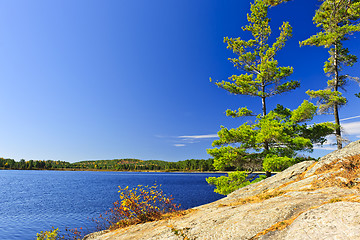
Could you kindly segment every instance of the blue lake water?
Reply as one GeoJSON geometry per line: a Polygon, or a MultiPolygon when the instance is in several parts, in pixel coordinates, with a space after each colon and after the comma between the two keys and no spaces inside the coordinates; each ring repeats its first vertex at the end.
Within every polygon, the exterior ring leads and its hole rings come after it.
{"type": "Polygon", "coordinates": [[[224,174],[212,173],[143,173],[121,172],[91,172],[69,171],[32,171],[0,170],[0,240],[20,240],[35,239],[38,232],[51,229],[52,225],[62,231],[66,228],[76,228],[83,227],[89,232],[96,231],[95,225],[91,219],[108,210],[118,198],[118,186],[131,188],[140,185],[152,185],[156,182],[167,195],[173,195],[175,203],[180,203],[184,209],[208,203],[224,197],[213,192],[214,187],[207,184],[205,178],[212,176],[220,176],[224,174]]]}

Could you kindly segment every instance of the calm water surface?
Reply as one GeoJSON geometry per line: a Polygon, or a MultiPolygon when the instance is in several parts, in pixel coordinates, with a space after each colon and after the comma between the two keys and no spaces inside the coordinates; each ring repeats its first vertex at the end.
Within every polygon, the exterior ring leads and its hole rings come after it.
{"type": "Polygon", "coordinates": [[[219,199],[224,196],[212,192],[214,188],[206,183],[205,178],[211,176],[218,176],[222,174],[194,173],[142,173],[120,172],[83,172],[61,171],[32,171],[0,170],[0,240],[20,240],[35,239],[38,232],[51,229],[52,225],[60,229],[82,227],[91,232],[96,229],[91,219],[108,210],[114,201],[118,200],[118,186],[127,186],[131,188],[140,184],[144,185],[161,184],[161,189],[168,195],[173,195],[175,203],[180,203],[185,209],[208,203],[219,199]]]}

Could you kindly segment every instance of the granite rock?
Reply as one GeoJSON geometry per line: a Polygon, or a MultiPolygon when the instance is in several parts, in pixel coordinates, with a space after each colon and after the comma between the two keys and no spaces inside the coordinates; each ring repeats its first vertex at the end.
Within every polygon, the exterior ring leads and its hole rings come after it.
{"type": "MultiPolygon", "coordinates": [[[[360,195],[359,188],[345,185],[349,181],[342,175],[335,175],[347,171],[353,171],[336,168],[332,169],[331,166],[342,161],[346,161],[346,157],[360,155],[360,140],[350,144],[342,150],[338,150],[323,157],[318,162],[312,161],[301,162],[276,175],[238,190],[218,201],[197,207],[184,216],[136,225],[121,229],[88,235],[86,240],[149,239],[241,239],[277,239],[281,240],[290,239],[294,240],[313,239],[360,239],[360,195]],[[340,184],[331,184],[332,179],[338,180],[340,184]],[[319,182],[328,182],[322,186],[319,182]],[[319,171],[325,167],[327,171],[319,171]]],[[[360,176],[355,176],[352,180],[360,178],[360,176]]]]}

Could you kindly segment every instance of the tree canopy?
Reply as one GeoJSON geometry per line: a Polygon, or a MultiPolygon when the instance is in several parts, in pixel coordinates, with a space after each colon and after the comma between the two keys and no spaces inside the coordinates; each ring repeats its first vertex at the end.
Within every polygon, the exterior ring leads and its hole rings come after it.
{"type": "Polygon", "coordinates": [[[331,133],[333,128],[333,124],[327,123],[316,124],[309,126],[305,123],[313,118],[317,108],[311,103],[304,101],[298,108],[292,111],[279,105],[265,116],[258,115],[254,124],[245,123],[234,129],[229,129],[222,127],[218,134],[220,139],[213,141],[213,146],[218,148],[208,149],[208,153],[214,157],[214,167],[217,169],[225,169],[226,167],[233,166],[240,168],[246,163],[274,155],[282,157],[295,157],[297,151],[312,151],[313,144],[318,143],[323,144],[326,140],[325,136],[331,133]],[[263,144],[266,141],[268,145],[268,149],[264,151],[263,144]]]}

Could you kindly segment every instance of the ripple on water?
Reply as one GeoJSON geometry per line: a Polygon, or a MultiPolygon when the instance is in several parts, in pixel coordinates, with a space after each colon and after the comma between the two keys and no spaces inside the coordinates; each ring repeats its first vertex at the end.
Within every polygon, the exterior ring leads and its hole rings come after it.
{"type": "Polygon", "coordinates": [[[138,173],[116,172],[91,172],[57,171],[18,171],[0,170],[0,240],[34,240],[37,233],[43,230],[50,230],[53,225],[62,231],[66,228],[84,227],[88,232],[96,230],[91,219],[106,211],[118,197],[118,185],[134,187],[139,184],[146,185],[151,185],[157,182],[168,196],[172,194],[177,203],[181,203],[183,208],[190,208],[220,199],[222,196],[213,192],[213,187],[207,184],[205,178],[211,176],[219,176],[219,174],[206,174],[198,173],[194,174],[182,173],[138,173]]]}

